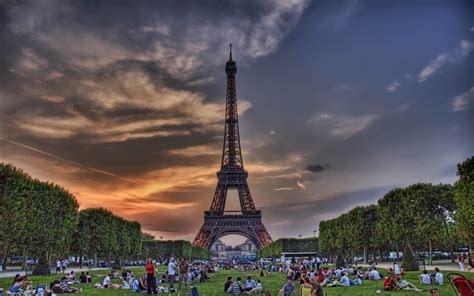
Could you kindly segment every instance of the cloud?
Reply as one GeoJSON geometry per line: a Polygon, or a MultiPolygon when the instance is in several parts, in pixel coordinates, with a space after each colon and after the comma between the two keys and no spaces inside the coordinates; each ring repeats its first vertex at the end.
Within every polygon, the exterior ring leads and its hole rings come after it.
{"type": "Polygon", "coordinates": [[[290,191],[294,189],[293,187],[278,187],[280,188],[275,188],[274,191],[290,191]]]}
{"type": "Polygon", "coordinates": [[[469,55],[471,51],[474,47],[474,43],[470,41],[466,40],[462,40],[457,48],[445,53],[441,54],[420,72],[418,76],[418,82],[422,83],[437,72],[444,66],[450,64],[456,64],[460,63],[469,55]]]}
{"type": "Polygon", "coordinates": [[[396,81],[392,83],[386,88],[387,93],[388,92],[395,92],[401,85],[402,84],[396,81]]]}
{"type": "Polygon", "coordinates": [[[320,164],[312,164],[314,165],[310,165],[306,166],[305,170],[310,171],[308,172],[318,173],[323,171],[329,168],[330,166],[327,164],[322,165],[320,164]]]}
{"type": "Polygon", "coordinates": [[[345,140],[364,130],[370,126],[378,117],[378,115],[372,114],[358,116],[345,114],[316,113],[311,116],[311,118],[307,122],[308,125],[318,131],[328,131],[330,136],[341,139],[345,140]]]}
{"type": "MultiPolygon", "coordinates": [[[[94,80],[88,79],[76,81],[77,89],[69,91],[69,95],[76,90],[75,101],[68,100],[62,95],[41,95],[41,99],[51,102],[63,102],[57,114],[50,114],[49,109],[31,110],[25,110],[12,121],[17,128],[33,136],[54,139],[68,139],[79,135],[84,142],[96,143],[120,142],[137,139],[155,137],[187,136],[193,133],[201,133],[221,128],[222,114],[225,104],[223,99],[217,102],[207,102],[201,93],[175,89],[162,85],[155,85],[148,74],[142,71],[130,69],[126,71],[121,70],[112,73],[106,77],[100,77],[94,80]],[[80,112],[75,106],[80,102],[94,106],[89,112],[80,112]],[[119,111],[126,114],[119,116],[112,115],[119,111]],[[62,127],[58,132],[57,125],[62,127]]],[[[239,107],[239,115],[244,114],[252,105],[248,102],[241,99],[239,107]]]]}
{"type": "Polygon", "coordinates": [[[470,89],[465,93],[461,95],[457,96],[452,99],[452,110],[455,111],[461,111],[467,109],[472,102],[474,102],[474,87],[470,89]]]}
{"type": "Polygon", "coordinates": [[[296,183],[299,188],[303,190],[307,189],[306,188],[306,185],[302,182],[298,181],[296,183]]]}

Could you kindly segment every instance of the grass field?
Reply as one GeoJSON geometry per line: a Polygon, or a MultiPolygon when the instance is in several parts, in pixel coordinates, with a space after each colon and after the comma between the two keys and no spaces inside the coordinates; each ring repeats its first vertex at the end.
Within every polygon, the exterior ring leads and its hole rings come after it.
{"type": "MultiPolygon", "coordinates": [[[[222,292],[224,283],[228,275],[233,276],[234,280],[239,276],[244,280],[249,274],[255,279],[257,279],[257,271],[249,272],[244,272],[221,270],[219,272],[211,275],[211,281],[206,283],[196,283],[199,291],[199,295],[205,296],[212,295],[226,295],[222,292]]],[[[326,288],[324,290],[324,295],[378,295],[375,290],[382,289],[383,281],[374,282],[365,280],[361,286],[326,288]]],[[[96,283],[101,283],[106,273],[106,270],[92,271],[93,280],[91,284],[78,284],[73,286],[83,288],[83,295],[130,295],[137,294],[127,290],[96,289],[92,286],[96,283]]],[[[263,284],[264,290],[269,290],[273,296],[277,295],[279,290],[285,282],[285,275],[282,273],[274,273],[272,276],[260,278],[263,284]]],[[[421,272],[408,272],[405,278],[419,288],[425,290],[422,292],[405,292],[401,291],[391,292],[387,292],[383,291],[382,294],[405,295],[430,295],[429,290],[432,286],[423,286],[418,283],[417,277],[421,272]]],[[[445,285],[437,287],[441,296],[455,295],[446,278],[447,272],[444,272],[445,280],[445,285]]],[[[31,278],[34,284],[41,283],[39,284],[48,283],[55,279],[60,279],[60,275],[57,276],[54,275],[46,277],[34,276],[31,278]]],[[[6,290],[11,286],[12,278],[0,278],[0,287],[6,290]]],[[[136,274],[143,272],[143,268],[132,268],[136,274]]],[[[463,273],[472,280],[474,280],[474,273],[463,273]]],[[[383,274],[387,274],[386,270],[380,269],[383,274]]],[[[168,294],[172,296],[178,294],[168,294]]]]}

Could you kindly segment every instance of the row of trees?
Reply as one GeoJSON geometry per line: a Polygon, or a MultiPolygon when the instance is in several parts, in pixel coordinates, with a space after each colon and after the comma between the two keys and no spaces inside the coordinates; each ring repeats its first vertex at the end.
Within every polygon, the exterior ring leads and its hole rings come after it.
{"type": "Polygon", "coordinates": [[[78,225],[74,234],[71,249],[72,253],[78,255],[81,266],[82,264],[82,257],[94,258],[94,262],[97,262],[97,258],[101,258],[110,261],[112,260],[119,264],[125,260],[129,261],[141,255],[142,239],[141,225],[137,222],[129,221],[122,218],[103,208],[91,208],[80,211],[78,225]]]}
{"type": "Polygon", "coordinates": [[[47,273],[53,259],[74,255],[82,266],[82,258],[93,259],[96,264],[99,260],[114,261],[118,266],[125,260],[132,260],[143,259],[147,257],[164,258],[168,256],[185,257],[200,259],[209,259],[209,252],[203,248],[193,247],[189,241],[157,241],[150,235],[142,233],[140,223],[124,219],[103,208],[90,208],[79,211],[79,206],[75,197],[63,188],[52,183],[44,182],[32,178],[21,170],[9,164],[0,164],[0,222],[0,254],[3,259],[2,264],[5,269],[10,254],[22,256],[24,269],[28,257],[40,258],[40,263],[34,268],[41,274],[47,273]]]}
{"type": "Polygon", "coordinates": [[[0,222],[0,249],[3,260],[2,264],[5,268],[9,254],[22,255],[24,268],[26,264],[26,258],[35,257],[40,259],[39,269],[48,270],[52,259],[73,254],[80,258],[84,256],[93,257],[97,263],[97,258],[119,261],[140,254],[142,238],[141,225],[137,222],[132,222],[114,215],[110,211],[100,208],[93,208],[80,211],[78,203],[74,196],[63,188],[52,183],[44,182],[32,178],[21,170],[9,164],[0,164],[0,222]]]}
{"type": "Polygon", "coordinates": [[[143,240],[142,255],[145,257],[149,257],[154,258],[160,261],[165,260],[163,259],[173,257],[182,258],[184,257],[192,260],[197,259],[210,259],[210,254],[208,250],[197,246],[193,246],[189,241],[181,240],[174,240],[176,241],[168,240],[167,241],[161,240],[143,240]]]}
{"type": "Polygon", "coordinates": [[[257,253],[258,258],[276,258],[281,257],[283,253],[319,253],[318,238],[314,237],[315,238],[305,238],[301,239],[291,238],[282,238],[275,241],[258,250],[257,253]]]}
{"type": "MultiPolygon", "coordinates": [[[[370,252],[374,257],[386,254],[391,251],[404,251],[404,259],[411,257],[415,252],[428,251],[430,258],[434,249],[441,250],[450,250],[452,254],[456,247],[463,245],[474,246],[474,156],[457,166],[459,179],[454,185],[442,184],[436,185],[419,183],[403,188],[397,188],[387,193],[377,204],[364,207],[357,207],[346,213],[334,219],[320,222],[319,228],[320,250],[328,255],[349,256],[363,253],[365,259],[370,252]]],[[[406,267],[410,262],[404,262],[406,267]]]]}
{"type": "Polygon", "coordinates": [[[67,252],[71,241],[72,234],[75,232],[78,220],[78,204],[74,196],[62,187],[51,183],[43,182],[33,178],[11,165],[0,164],[0,250],[2,250],[3,264],[5,267],[8,256],[12,251],[17,254],[21,254],[25,259],[29,256],[40,256],[49,260],[52,256],[67,252]]]}

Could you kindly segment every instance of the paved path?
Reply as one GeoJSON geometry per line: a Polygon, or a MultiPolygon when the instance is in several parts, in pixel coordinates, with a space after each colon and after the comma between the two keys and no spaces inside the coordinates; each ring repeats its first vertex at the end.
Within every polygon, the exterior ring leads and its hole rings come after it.
{"type": "MultiPolygon", "coordinates": [[[[4,278],[13,277],[17,274],[24,275],[26,271],[22,271],[18,268],[13,269],[13,267],[10,267],[9,270],[0,272],[0,278],[4,278]]],[[[72,271],[74,271],[76,274],[84,271],[86,272],[91,270],[86,267],[81,268],[77,267],[68,267],[66,271],[68,273],[72,271]]],[[[92,270],[106,270],[110,268],[108,268],[92,268],[92,270]]],[[[52,275],[56,274],[56,270],[55,268],[51,268],[51,273],[52,275]]],[[[31,274],[31,270],[29,268],[28,270],[28,274],[31,274]]],[[[58,273],[61,274],[63,273],[58,273]]]]}
{"type": "MultiPolygon", "coordinates": [[[[440,260],[438,261],[434,261],[432,265],[426,265],[426,269],[430,271],[430,270],[434,270],[437,266],[441,271],[450,271],[455,272],[459,271],[459,267],[457,263],[452,263],[451,260],[440,260]]],[[[377,264],[377,267],[388,269],[389,267],[393,267],[393,262],[381,262],[377,264]]],[[[424,269],[423,268],[423,264],[420,264],[420,270],[424,269]]],[[[465,264],[465,270],[467,273],[467,264],[465,264]]],[[[366,267],[369,265],[365,264],[366,265],[362,264],[362,266],[366,267]]],[[[401,261],[397,263],[401,264],[401,261]]],[[[474,273],[474,270],[470,271],[474,273]]]]}

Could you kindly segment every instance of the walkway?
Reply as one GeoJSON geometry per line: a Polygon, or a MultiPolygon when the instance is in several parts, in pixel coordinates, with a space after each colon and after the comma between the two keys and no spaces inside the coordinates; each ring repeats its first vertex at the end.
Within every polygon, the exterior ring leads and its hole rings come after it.
{"type": "MultiPolygon", "coordinates": [[[[459,267],[457,263],[452,263],[451,260],[440,260],[438,261],[434,261],[432,265],[426,265],[426,270],[431,271],[435,271],[433,270],[437,267],[442,271],[459,271],[459,267]]],[[[378,262],[377,267],[388,269],[389,267],[393,267],[393,262],[378,262]]],[[[420,270],[423,270],[423,265],[422,263],[418,266],[420,266],[420,270]]],[[[361,265],[368,268],[368,264],[363,264],[361,265]]],[[[465,270],[467,273],[467,264],[465,264],[465,270]]],[[[401,266],[401,262],[397,262],[400,264],[401,266]]]]}
{"type": "MultiPolygon", "coordinates": [[[[20,268],[16,267],[9,267],[9,270],[0,272],[0,278],[4,278],[13,277],[17,274],[24,275],[26,271],[21,271],[20,268]]],[[[72,271],[73,271],[77,274],[83,271],[86,272],[91,270],[86,267],[81,268],[77,267],[68,267],[66,271],[68,273],[72,271]]],[[[108,268],[92,268],[92,270],[106,270],[110,268],[108,268]]],[[[51,268],[51,273],[52,275],[56,274],[56,270],[55,268],[51,268]]],[[[32,272],[30,268],[28,270],[28,276],[32,272]]],[[[58,273],[61,274],[63,273],[58,273]]]]}

